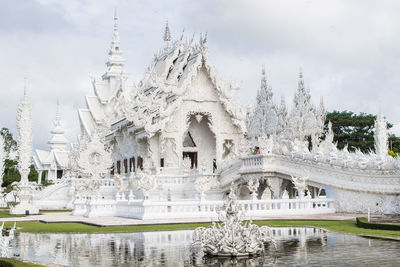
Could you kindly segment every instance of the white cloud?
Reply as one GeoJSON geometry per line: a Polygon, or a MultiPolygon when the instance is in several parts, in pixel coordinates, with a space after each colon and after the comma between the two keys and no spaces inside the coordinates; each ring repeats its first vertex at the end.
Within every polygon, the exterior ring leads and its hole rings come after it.
{"type": "Polygon", "coordinates": [[[126,68],[134,80],[139,80],[154,54],[162,45],[161,38],[164,24],[167,19],[176,38],[184,28],[189,39],[193,33],[208,32],[210,56],[223,78],[238,81],[242,88],[237,94],[243,104],[252,101],[259,86],[261,64],[265,64],[269,81],[273,88],[275,98],[277,102],[283,94],[289,104],[296,88],[299,68],[303,68],[306,84],[310,89],[316,104],[323,95],[328,110],[349,110],[360,112],[376,113],[380,110],[391,122],[400,123],[400,108],[397,102],[397,90],[400,86],[399,41],[400,18],[396,15],[400,5],[397,1],[359,1],[330,1],[320,0],[298,1],[161,1],[119,1],[73,0],[69,1],[40,0],[36,1],[4,1],[0,10],[0,79],[2,86],[3,97],[0,101],[0,127],[8,127],[15,132],[15,120],[16,106],[22,95],[24,77],[28,76],[28,86],[34,108],[34,127],[35,147],[46,148],[55,114],[56,98],[60,99],[62,115],[68,128],[68,136],[71,140],[80,129],[76,109],[84,106],[84,96],[92,91],[88,75],[100,76],[105,70],[106,53],[111,39],[113,9],[117,7],[120,14],[120,37],[127,61],[126,68]]]}

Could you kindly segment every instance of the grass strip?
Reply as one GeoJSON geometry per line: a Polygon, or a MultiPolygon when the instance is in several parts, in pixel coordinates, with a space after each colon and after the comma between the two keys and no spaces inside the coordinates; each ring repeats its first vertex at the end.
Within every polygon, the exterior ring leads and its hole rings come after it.
{"type": "MultiPolygon", "coordinates": [[[[194,229],[201,226],[206,227],[211,223],[173,224],[151,225],[118,226],[108,227],[100,227],[79,223],[53,223],[31,222],[17,222],[18,231],[21,232],[44,233],[114,233],[133,232],[156,231],[185,230],[194,229]]],[[[279,227],[287,227],[291,226],[298,227],[317,227],[336,232],[364,235],[400,238],[400,231],[387,230],[371,229],[361,228],[357,226],[355,221],[311,221],[281,220],[275,221],[254,221],[254,223],[261,226],[263,225],[279,227]]],[[[6,223],[6,227],[11,227],[13,222],[6,223]]]]}
{"type": "Polygon", "coordinates": [[[45,267],[45,265],[35,264],[33,263],[20,261],[15,259],[7,258],[0,258],[0,266],[5,267],[45,267]]]}
{"type": "Polygon", "coordinates": [[[4,218],[15,217],[23,217],[26,215],[10,215],[8,210],[3,210],[1,211],[0,212],[0,218],[4,218]]]}
{"type": "Polygon", "coordinates": [[[356,223],[358,227],[366,228],[371,229],[390,230],[396,231],[400,231],[400,224],[381,223],[375,222],[367,222],[369,221],[365,218],[356,218],[356,223]]]}

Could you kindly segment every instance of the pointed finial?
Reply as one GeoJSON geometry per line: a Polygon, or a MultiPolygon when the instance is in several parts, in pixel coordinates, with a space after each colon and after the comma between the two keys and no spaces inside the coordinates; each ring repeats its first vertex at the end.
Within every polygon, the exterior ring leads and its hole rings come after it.
{"type": "Polygon", "coordinates": [[[168,21],[167,19],[164,32],[163,39],[166,42],[171,41],[171,36],[169,27],[168,22],[168,21]]]}
{"type": "Polygon", "coordinates": [[[56,124],[59,124],[60,120],[60,109],[59,100],[57,97],[57,101],[56,116],[56,124]]]}
{"type": "Polygon", "coordinates": [[[299,79],[303,79],[303,75],[302,68],[300,68],[299,71],[299,79]]]}
{"type": "Polygon", "coordinates": [[[265,73],[266,75],[265,70],[265,64],[262,64],[262,72],[261,73],[263,77],[265,77],[265,73]]]}
{"type": "Polygon", "coordinates": [[[117,10],[115,7],[114,14],[114,31],[118,31],[118,15],[117,10]]]}
{"type": "Polygon", "coordinates": [[[180,39],[182,41],[184,36],[185,28],[183,28],[182,33],[180,39]]]}
{"type": "Polygon", "coordinates": [[[24,97],[27,97],[27,79],[28,78],[24,77],[24,97]]]}

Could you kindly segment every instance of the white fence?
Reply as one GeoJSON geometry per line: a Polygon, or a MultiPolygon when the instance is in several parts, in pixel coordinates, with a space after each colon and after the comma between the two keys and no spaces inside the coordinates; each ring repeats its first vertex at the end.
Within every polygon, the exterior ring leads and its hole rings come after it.
{"type": "MultiPolygon", "coordinates": [[[[223,207],[224,201],[173,201],[169,202],[137,201],[131,201],[126,200],[116,202],[115,216],[128,217],[142,219],[186,218],[204,218],[217,219],[217,211],[223,207]]],[[[334,199],[319,198],[317,199],[288,199],[266,200],[239,200],[238,203],[240,208],[247,217],[263,217],[279,215],[296,215],[317,214],[334,213],[335,209],[333,204],[334,199]]],[[[101,209],[107,208],[107,205],[102,205],[101,209]]]]}

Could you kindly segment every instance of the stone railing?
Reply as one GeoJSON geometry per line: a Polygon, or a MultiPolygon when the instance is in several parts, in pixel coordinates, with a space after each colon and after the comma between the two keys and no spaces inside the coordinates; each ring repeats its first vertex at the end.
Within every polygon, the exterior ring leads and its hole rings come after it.
{"type": "Polygon", "coordinates": [[[245,176],[256,177],[260,177],[265,173],[280,173],[287,176],[290,180],[290,175],[297,176],[302,176],[307,175],[309,184],[313,182],[324,185],[331,186],[337,188],[354,190],[354,188],[360,191],[379,193],[387,193],[394,194],[400,190],[400,171],[396,169],[364,169],[335,166],[328,163],[316,162],[306,159],[293,158],[289,156],[272,154],[270,155],[260,155],[241,157],[242,165],[239,171],[240,175],[236,176],[227,176],[220,180],[221,186],[225,188],[229,187],[231,183],[245,176]]]}
{"type": "MultiPolygon", "coordinates": [[[[126,200],[122,201],[118,201],[116,213],[117,216],[129,217],[141,219],[196,218],[208,218],[217,220],[217,210],[223,207],[224,203],[222,200],[218,201],[172,201],[168,202],[136,201],[131,201],[126,200]]],[[[248,218],[261,217],[279,215],[293,215],[334,213],[335,209],[333,204],[334,200],[322,198],[316,199],[291,199],[257,200],[239,200],[238,204],[241,210],[245,213],[248,218]]]]}

